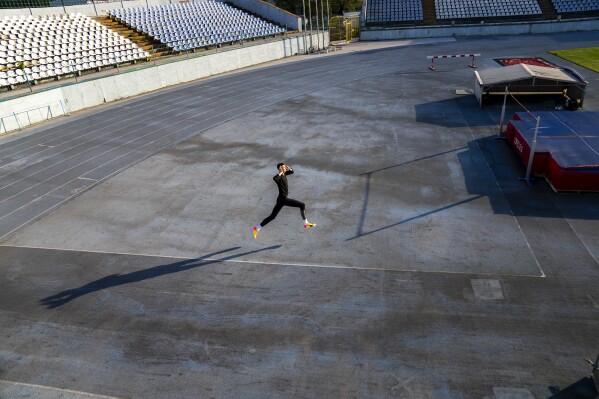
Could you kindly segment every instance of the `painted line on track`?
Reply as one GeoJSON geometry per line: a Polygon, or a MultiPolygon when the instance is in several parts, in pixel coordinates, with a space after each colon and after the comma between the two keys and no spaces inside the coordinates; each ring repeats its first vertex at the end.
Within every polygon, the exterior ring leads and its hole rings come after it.
{"type": "Polygon", "coordinates": [[[13,381],[4,380],[0,380],[0,384],[4,384],[16,386],[20,386],[24,387],[55,391],[63,393],[93,398],[108,399],[123,399],[118,397],[104,395],[75,390],[59,388],[50,386],[42,385],[13,381]]]}
{"type": "MultiPolygon", "coordinates": [[[[442,274],[459,275],[513,277],[538,278],[546,278],[545,274],[540,275],[530,274],[506,273],[471,272],[453,271],[433,270],[429,271],[416,269],[403,269],[381,268],[340,265],[313,264],[307,263],[281,262],[254,260],[224,259],[211,258],[201,258],[202,261],[206,261],[224,263],[251,264],[257,265],[310,268],[335,269],[365,271],[373,271],[405,273],[442,274]]],[[[171,256],[167,255],[101,251],[50,247],[25,246],[13,245],[0,245],[0,248],[13,248],[71,252],[108,255],[133,256],[177,260],[192,260],[195,259],[191,257],[171,256]]]]}

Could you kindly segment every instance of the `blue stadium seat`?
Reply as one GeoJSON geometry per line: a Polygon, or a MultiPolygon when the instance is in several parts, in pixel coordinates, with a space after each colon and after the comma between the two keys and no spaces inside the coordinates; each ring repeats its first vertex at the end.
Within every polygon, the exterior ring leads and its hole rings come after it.
{"type": "Polygon", "coordinates": [[[197,3],[177,4],[167,4],[158,6],[142,7],[108,10],[110,15],[128,25],[151,36],[157,40],[178,51],[186,50],[240,40],[239,38],[256,38],[282,33],[286,30],[222,3],[210,0],[197,3]]]}

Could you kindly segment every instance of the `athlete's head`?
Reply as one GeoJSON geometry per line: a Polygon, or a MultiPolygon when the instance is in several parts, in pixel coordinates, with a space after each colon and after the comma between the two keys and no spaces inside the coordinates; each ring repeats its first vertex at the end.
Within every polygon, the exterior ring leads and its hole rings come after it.
{"type": "Polygon", "coordinates": [[[284,163],[278,163],[276,167],[278,171],[279,169],[280,171],[280,167],[284,165],[284,163]]]}

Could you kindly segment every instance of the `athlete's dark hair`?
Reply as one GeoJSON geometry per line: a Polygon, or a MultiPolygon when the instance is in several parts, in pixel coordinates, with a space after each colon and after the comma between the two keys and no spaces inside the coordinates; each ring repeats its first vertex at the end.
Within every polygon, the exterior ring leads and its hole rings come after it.
{"type": "Polygon", "coordinates": [[[280,167],[281,166],[285,164],[283,163],[278,163],[276,167],[277,169],[277,171],[280,167]]]}

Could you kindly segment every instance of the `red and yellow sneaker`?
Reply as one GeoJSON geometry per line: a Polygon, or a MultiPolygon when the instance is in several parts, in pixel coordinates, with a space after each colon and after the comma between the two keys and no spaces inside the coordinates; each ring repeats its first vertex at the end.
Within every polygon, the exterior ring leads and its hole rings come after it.
{"type": "Polygon", "coordinates": [[[309,223],[305,223],[304,226],[305,229],[308,229],[312,227],[316,226],[316,224],[308,222],[309,223]]]}
{"type": "Polygon", "coordinates": [[[253,227],[253,233],[254,239],[256,239],[259,232],[257,228],[255,227],[253,227]]]}

